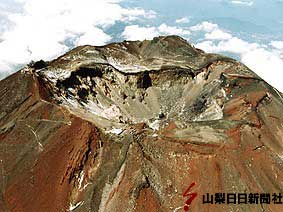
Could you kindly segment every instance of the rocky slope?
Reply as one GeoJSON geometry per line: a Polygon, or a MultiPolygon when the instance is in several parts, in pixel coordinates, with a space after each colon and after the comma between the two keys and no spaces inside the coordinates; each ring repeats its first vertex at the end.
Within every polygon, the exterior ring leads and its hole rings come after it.
{"type": "Polygon", "coordinates": [[[39,61],[29,65],[20,71],[0,82],[0,211],[153,211],[282,211],[283,204],[203,204],[202,194],[211,193],[278,193],[283,191],[283,101],[282,94],[270,86],[242,64],[232,59],[214,54],[207,54],[193,47],[180,37],[173,36],[155,38],[151,41],[114,43],[101,47],[81,46],[50,62],[39,61]],[[184,198],[183,194],[191,184],[190,192],[198,194],[189,205],[185,203],[191,195],[184,198]]]}

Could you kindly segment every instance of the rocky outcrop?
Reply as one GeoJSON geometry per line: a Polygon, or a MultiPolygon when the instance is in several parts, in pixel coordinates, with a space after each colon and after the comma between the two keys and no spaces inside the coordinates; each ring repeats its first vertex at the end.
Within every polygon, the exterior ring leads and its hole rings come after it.
{"type": "Polygon", "coordinates": [[[193,47],[180,37],[173,36],[155,38],[151,41],[140,41],[116,43],[101,47],[81,46],[50,62],[41,61],[29,65],[0,83],[0,211],[7,211],[201,211],[282,211],[282,204],[203,204],[202,195],[218,193],[282,193],[283,133],[283,101],[282,94],[273,88],[242,64],[232,59],[219,55],[206,53],[193,47]],[[192,196],[183,194],[192,185],[190,192],[198,194],[189,204],[184,203],[192,196]]]}

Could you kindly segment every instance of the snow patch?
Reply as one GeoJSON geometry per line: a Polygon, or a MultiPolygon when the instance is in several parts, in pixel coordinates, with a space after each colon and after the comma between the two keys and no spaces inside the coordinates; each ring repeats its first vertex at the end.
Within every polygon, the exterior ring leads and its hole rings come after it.
{"type": "Polygon", "coordinates": [[[85,184],[81,190],[83,190],[89,185],[93,183],[88,183],[86,184],[85,184]]]}
{"type": "Polygon", "coordinates": [[[223,96],[227,101],[229,99],[226,94],[225,90],[222,88],[221,87],[221,91],[223,96]]]}
{"type": "Polygon", "coordinates": [[[80,176],[78,180],[79,184],[79,190],[81,188],[84,177],[84,172],[83,170],[80,174],[80,176]]]}
{"type": "Polygon", "coordinates": [[[60,69],[56,69],[54,70],[46,70],[45,69],[44,74],[47,78],[49,80],[54,83],[55,83],[59,80],[61,81],[70,77],[71,75],[71,71],[69,70],[60,69]]]}
{"type": "Polygon", "coordinates": [[[106,133],[110,133],[118,135],[119,135],[125,130],[118,128],[113,128],[113,129],[106,131],[106,133]]]}
{"type": "Polygon", "coordinates": [[[155,120],[155,121],[149,124],[149,127],[154,130],[156,131],[159,130],[160,125],[160,121],[159,120],[155,120]]]}
{"type": "Polygon", "coordinates": [[[70,202],[69,211],[71,212],[77,208],[81,205],[82,205],[84,201],[80,201],[82,202],[79,202],[74,205],[73,206],[70,202]]]}
{"type": "Polygon", "coordinates": [[[101,198],[101,202],[99,208],[99,212],[107,211],[106,210],[107,205],[105,204],[109,201],[109,197],[111,193],[112,193],[115,188],[117,188],[122,179],[124,173],[125,167],[125,162],[121,167],[119,171],[118,171],[116,176],[112,184],[110,183],[106,183],[105,188],[104,186],[103,192],[101,198]]]}
{"type": "Polygon", "coordinates": [[[217,103],[215,99],[213,99],[207,109],[193,120],[194,121],[198,121],[215,120],[219,120],[223,118],[223,113],[222,109],[217,103]]]}
{"type": "Polygon", "coordinates": [[[175,208],[173,212],[176,212],[183,209],[183,206],[182,206],[175,208]]]}
{"type": "Polygon", "coordinates": [[[111,58],[108,58],[108,63],[114,67],[115,68],[121,71],[124,71],[134,73],[141,71],[144,71],[149,69],[145,66],[140,65],[142,64],[132,64],[128,65],[129,63],[129,61],[123,60],[125,61],[121,60],[118,61],[117,59],[113,58],[109,57],[111,58]],[[122,62],[124,63],[121,63],[122,62]]]}
{"type": "Polygon", "coordinates": [[[198,84],[202,83],[204,80],[204,76],[207,74],[204,72],[202,72],[198,74],[195,78],[195,83],[198,84]]]}

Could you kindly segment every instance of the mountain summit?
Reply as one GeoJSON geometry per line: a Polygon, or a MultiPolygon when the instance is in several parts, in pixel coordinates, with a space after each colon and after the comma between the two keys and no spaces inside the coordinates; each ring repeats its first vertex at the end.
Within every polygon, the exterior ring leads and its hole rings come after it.
{"type": "Polygon", "coordinates": [[[0,82],[0,211],[128,211],[241,211],[282,211],[282,204],[237,204],[227,204],[225,199],[223,204],[204,203],[204,199],[216,193],[233,194],[268,193],[273,194],[282,192],[283,165],[283,101],[282,94],[273,88],[242,64],[230,58],[215,54],[208,54],[194,47],[178,36],[166,36],[144,41],[125,41],[100,47],[90,46],[80,46],[52,61],[39,61],[28,65],[21,70],[0,82]]]}

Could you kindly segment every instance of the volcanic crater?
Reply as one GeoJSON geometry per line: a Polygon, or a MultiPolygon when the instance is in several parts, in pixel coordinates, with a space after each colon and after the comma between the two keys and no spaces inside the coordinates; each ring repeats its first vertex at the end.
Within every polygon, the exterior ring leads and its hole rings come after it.
{"type": "Polygon", "coordinates": [[[190,211],[281,211],[283,205],[252,205],[246,204],[228,205],[202,204],[202,195],[208,193],[226,192],[243,193],[253,192],[264,193],[274,193],[282,191],[283,137],[283,102],[282,93],[273,88],[243,64],[233,59],[217,54],[208,54],[194,47],[178,36],[161,36],[149,41],[126,41],[98,47],[92,46],[80,46],[52,61],[39,61],[28,65],[20,71],[1,81],[0,88],[0,140],[0,183],[0,211],[182,211],[186,201],[183,194],[191,183],[197,185],[191,190],[199,195],[188,207],[190,211]]]}

